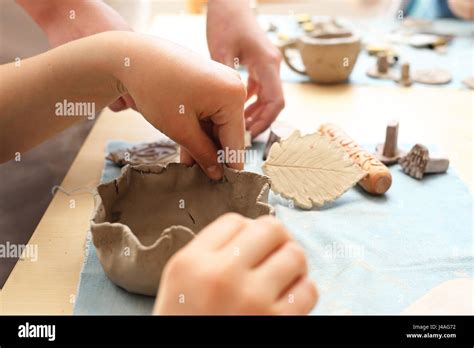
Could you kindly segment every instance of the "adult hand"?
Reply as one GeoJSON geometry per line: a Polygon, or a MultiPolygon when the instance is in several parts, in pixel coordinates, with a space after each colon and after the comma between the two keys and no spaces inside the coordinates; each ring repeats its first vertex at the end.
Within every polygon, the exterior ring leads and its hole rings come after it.
{"type": "Polygon", "coordinates": [[[247,99],[256,94],[257,100],[245,109],[246,126],[254,138],[269,127],[284,107],[284,98],[279,73],[280,69],[281,55],[277,48],[272,44],[258,24],[249,6],[248,0],[210,0],[208,5],[207,24],[207,40],[212,59],[234,68],[235,63],[246,65],[249,73],[247,99]]]}
{"type": "MultiPolygon", "coordinates": [[[[124,19],[116,11],[106,4],[101,1],[67,0],[50,0],[46,1],[30,0],[16,0],[19,5],[23,8],[42,29],[46,35],[50,44],[53,48],[64,44],[71,41],[106,31],[131,31],[132,29],[124,19]]],[[[127,93],[109,105],[110,109],[117,112],[135,106],[133,99],[127,93]]]]}
{"type": "Polygon", "coordinates": [[[202,230],[196,238],[172,257],[164,269],[154,311],[155,314],[215,314],[226,315],[257,314],[261,315],[284,314],[293,314],[298,315],[307,314],[315,305],[318,297],[315,285],[307,277],[307,266],[303,249],[294,242],[282,224],[269,215],[252,221],[237,214],[226,214],[218,219],[202,230]]]}

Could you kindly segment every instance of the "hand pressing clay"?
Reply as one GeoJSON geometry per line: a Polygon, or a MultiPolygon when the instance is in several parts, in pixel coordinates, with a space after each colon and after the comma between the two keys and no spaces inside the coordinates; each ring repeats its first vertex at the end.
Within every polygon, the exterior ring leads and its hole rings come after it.
{"type": "Polygon", "coordinates": [[[162,140],[164,141],[148,143],[135,146],[131,148],[117,150],[108,154],[106,159],[110,160],[120,166],[123,166],[127,164],[133,165],[148,164],[156,164],[165,165],[171,162],[179,162],[179,156],[178,145],[174,142],[170,140],[162,140]]]}
{"type": "Polygon", "coordinates": [[[328,137],[318,134],[312,134],[301,137],[299,131],[295,131],[290,137],[272,145],[267,160],[262,166],[263,172],[272,179],[272,190],[288,199],[292,199],[297,207],[310,210],[313,206],[321,206],[327,202],[333,201],[353,186],[367,174],[359,166],[352,162],[348,155],[341,146],[331,141],[328,137]]]}
{"type": "Polygon", "coordinates": [[[97,190],[100,196],[96,203],[96,210],[91,225],[91,232],[99,259],[106,274],[114,283],[130,292],[152,296],[156,295],[162,271],[166,263],[173,254],[191,240],[204,227],[221,215],[227,212],[236,212],[250,218],[255,218],[267,214],[273,214],[273,208],[267,203],[270,184],[269,178],[253,173],[235,170],[225,167],[223,179],[219,182],[213,181],[206,176],[198,165],[187,167],[183,164],[172,163],[165,167],[154,165],[127,166],[122,169],[122,175],[115,180],[98,186],[97,190]]]}

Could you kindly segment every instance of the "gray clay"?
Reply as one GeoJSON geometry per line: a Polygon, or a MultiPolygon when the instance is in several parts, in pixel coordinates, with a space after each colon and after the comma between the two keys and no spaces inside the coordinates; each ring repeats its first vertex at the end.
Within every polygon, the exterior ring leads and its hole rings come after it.
{"type": "Polygon", "coordinates": [[[221,215],[227,212],[236,212],[250,218],[255,218],[267,214],[273,214],[273,208],[267,203],[270,184],[269,178],[258,174],[225,168],[224,178],[218,182],[210,180],[202,171],[199,166],[187,167],[182,164],[172,163],[165,167],[153,165],[125,166],[119,179],[98,186],[99,199],[96,203],[96,211],[91,224],[91,231],[99,259],[106,274],[113,282],[131,292],[152,296],[156,295],[162,270],[171,256],[193,238],[204,227],[221,215]]]}

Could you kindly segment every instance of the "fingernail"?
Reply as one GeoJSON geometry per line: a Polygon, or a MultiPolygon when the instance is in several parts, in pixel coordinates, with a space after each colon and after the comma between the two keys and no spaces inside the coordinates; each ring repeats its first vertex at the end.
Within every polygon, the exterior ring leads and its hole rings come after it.
{"type": "Polygon", "coordinates": [[[208,166],[207,171],[208,173],[211,178],[216,179],[220,179],[221,175],[220,170],[220,166],[218,165],[213,165],[209,167],[208,166]]]}

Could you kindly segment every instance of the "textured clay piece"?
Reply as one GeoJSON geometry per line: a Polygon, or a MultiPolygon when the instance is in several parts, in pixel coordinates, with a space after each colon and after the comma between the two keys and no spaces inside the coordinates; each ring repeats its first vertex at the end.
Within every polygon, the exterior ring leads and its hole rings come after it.
{"type": "Polygon", "coordinates": [[[270,150],[267,161],[262,166],[263,172],[271,178],[273,191],[288,199],[292,199],[297,207],[310,210],[313,206],[321,206],[325,203],[333,201],[362,179],[366,174],[360,167],[352,162],[342,147],[332,141],[327,137],[316,133],[304,136],[300,135],[299,131],[295,131],[289,138],[273,144],[270,150]]]}
{"type": "Polygon", "coordinates": [[[424,174],[433,173],[441,173],[446,172],[449,166],[449,159],[445,158],[430,158],[429,154],[429,150],[425,146],[420,144],[416,144],[409,152],[408,154],[399,160],[400,165],[405,173],[417,179],[423,179],[424,174]]]}
{"type": "Polygon", "coordinates": [[[369,174],[358,183],[366,192],[379,195],[387,192],[391,185],[392,181],[392,177],[390,172],[386,166],[371,154],[361,147],[340,128],[338,126],[331,124],[324,124],[319,127],[319,132],[330,137],[344,148],[354,162],[369,174]]]}
{"type": "Polygon", "coordinates": [[[413,72],[412,77],[415,82],[426,84],[436,85],[440,85],[450,83],[452,78],[451,75],[448,71],[441,69],[424,69],[422,70],[417,70],[413,72]]]}
{"type": "Polygon", "coordinates": [[[291,40],[280,46],[283,57],[288,66],[295,72],[308,76],[315,82],[328,84],[346,82],[353,69],[360,51],[361,45],[360,36],[350,33],[336,33],[334,34],[324,34],[313,36],[303,36],[295,40],[291,40]],[[305,69],[301,70],[295,67],[291,62],[285,52],[291,48],[299,50],[305,69]]]}
{"type": "Polygon", "coordinates": [[[171,256],[192,239],[204,227],[221,215],[227,212],[236,212],[250,218],[273,213],[272,207],[267,203],[270,184],[269,178],[258,174],[225,168],[223,179],[218,182],[210,180],[197,165],[190,167],[177,163],[171,163],[166,167],[154,165],[127,166],[123,168],[121,176],[113,181],[98,186],[97,190],[100,196],[96,202],[96,210],[91,225],[92,238],[100,261],[107,276],[116,284],[130,292],[152,296],[156,294],[163,268],[171,256]]]}
{"type": "Polygon", "coordinates": [[[400,150],[397,145],[398,141],[398,135],[399,121],[392,121],[387,124],[386,132],[385,143],[376,145],[376,151],[374,154],[380,161],[386,165],[389,165],[397,163],[399,159],[406,154],[400,150]]]}
{"type": "Polygon", "coordinates": [[[146,143],[132,147],[133,148],[122,149],[109,153],[106,158],[112,161],[118,165],[123,166],[128,164],[132,165],[149,164],[156,164],[165,165],[171,162],[179,162],[179,153],[177,144],[170,140],[164,140],[159,142],[146,143]]]}

